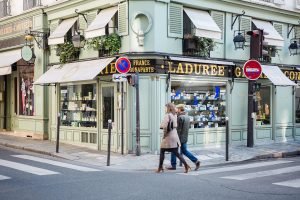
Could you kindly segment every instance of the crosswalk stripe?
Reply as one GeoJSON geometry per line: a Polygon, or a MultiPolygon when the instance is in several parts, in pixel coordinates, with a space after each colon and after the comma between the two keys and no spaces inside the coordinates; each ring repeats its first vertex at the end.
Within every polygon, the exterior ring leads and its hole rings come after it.
{"type": "Polygon", "coordinates": [[[6,176],[0,175],[0,176],[0,180],[10,179],[11,178],[6,176]]]}
{"type": "Polygon", "coordinates": [[[16,157],[18,158],[30,160],[34,161],[48,164],[65,168],[67,168],[75,170],[87,172],[98,171],[103,171],[101,170],[96,169],[80,166],[75,165],[52,160],[41,158],[28,155],[13,155],[11,156],[16,157]]]}
{"type": "Polygon", "coordinates": [[[294,167],[289,167],[277,169],[271,170],[262,171],[258,172],[250,173],[243,174],[230,176],[222,177],[221,178],[237,180],[243,180],[257,178],[269,176],[282,174],[287,173],[295,172],[300,171],[300,166],[292,166],[294,167]]]}
{"type": "Polygon", "coordinates": [[[300,179],[293,179],[295,180],[291,180],[280,182],[274,183],[272,184],[278,185],[292,187],[296,188],[300,188],[300,179]]]}
{"type": "Polygon", "coordinates": [[[192,172],[185,174],[187,173],[180,173],[178,174],[185,175],[189,175],[193,176],[198,175],[211,174],[225,172],[240,170],[245,169],[255,168],[259,167],[270,166],[280,164],[284,164],[294,162],[292,161],[288,161],[278,160],[276,161],[272,161],[255,163],[247,164],[236,166],[223,167],[219,168],[205,170],[201,170],[196,172],[192,172]]]}
{"type": "Polygon", "coordinates": [[[28,165],[23,164],[0,159],[0,166],[2,166],[15,169],[21,171],[33,174],[40,175],[49,175],[58,174],[60,173],[56,172],[40,168],[35,167],[28,165]]]}

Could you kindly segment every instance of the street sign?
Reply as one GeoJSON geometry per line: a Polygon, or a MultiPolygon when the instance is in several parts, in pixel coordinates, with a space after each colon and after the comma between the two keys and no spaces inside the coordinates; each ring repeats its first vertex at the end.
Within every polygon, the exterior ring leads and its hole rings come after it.
{"type": "Polygon", "coordinates": [[[128,72],[129,72],[130,68],[131,68],[131,64],[129,59],[125,57],[122,57],[118,58],[115,64],[115,67],[119,73],[124,73],[124,74],[128,72]]]}
{"type": "Polygon", "coordinates": [[[127,80],[127,75],[125,74],[113,74],[112,77],[113,82],[126,82],[127,80]]]}
{"type": "Polygon", "coordinates": [[[262,73],[262,68],[259,62],[255,60],[250,60],[248,61],[244,64],[243,71],[246,78],[250,80],[257,80],[260,76],[262,73]]]}

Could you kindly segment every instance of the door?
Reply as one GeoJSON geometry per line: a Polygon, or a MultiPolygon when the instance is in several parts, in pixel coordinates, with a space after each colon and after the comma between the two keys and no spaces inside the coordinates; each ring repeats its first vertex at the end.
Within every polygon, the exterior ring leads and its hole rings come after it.
{"type": "Polygon", "coordinates": [[[100,150],[104,150],[105,151],[107,150],[108,138],[108,120],[111,119],[112,121],[111,142],[111,151],[117,151],[117,131],[118,129],[116,121],[117,119],[116,105],[117,107],[116,95],[117,89],[116,84],[112,83],[106,84],[108,83],[102,84],[100,82],[100,92],[99,99],[100,104],[99,109],[100,107],[100,117],[99,115],[100,123],[100,131],[99,138],[100,150]]]}

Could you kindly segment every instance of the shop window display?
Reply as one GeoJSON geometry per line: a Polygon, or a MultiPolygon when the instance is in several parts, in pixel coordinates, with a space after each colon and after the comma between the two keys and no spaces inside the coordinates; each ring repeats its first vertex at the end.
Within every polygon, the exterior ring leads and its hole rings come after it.
{"type": "Polygon", "coordinates": [[[300,88],[297,88],[295,94],[295,99],[296,97],[295,102],[296,113],[294,114],[296,114],[295,119],[296,123],[300,123],[300,88]]]}
{"type": "Polygon", "coordinates": [[[257,125],[269,125],[271,120],[270,118],[271,114],[270,104],[271,100],[270,98],[271,94],[270,86],[261,86],[260,91],[256,92],[257,105],[256,122],[257,125]]]}
{"type": "Polygon", "coordinates": [[[226,108],[226,86],[224,85],[208,84],[193,82],[192,83],[180,81],[173,81],[171,87],[171,102],[176,105],[180,104],[184,104],[186,113],[189,115],[191,123],[191,128],[212,128],[223,127],[225,126],[226,108]]]}
{"type": "Polygon", "coordinates": [[[34,89],[33,85],[34,71],[34,66],[32,65],[27,65],[23,66],[18,66],[19,72],[19,115],[23,115],[32,116],[34,115],[34,89]]]}
{"type": "Polygon", "coordinates": [[[60,96],[61,124],[62,126],[81,127],[87,127],[96,128],[97,126],[96,92],[96,84],[84,84],[82,85],[75,85],[61,86],[60,91],[60,96]]]}
{"type": "Polygon", "coordinates": [[[114,87],[103,87],[102,90],[102,97],[103,115],[103,129],[108,129],[108,121],[110,118],[113,122],[114,120],[114,87]]]}

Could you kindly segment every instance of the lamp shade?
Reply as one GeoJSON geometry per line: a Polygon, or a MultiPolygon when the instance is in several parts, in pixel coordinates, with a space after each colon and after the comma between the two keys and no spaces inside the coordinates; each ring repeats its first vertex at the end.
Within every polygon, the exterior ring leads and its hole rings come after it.
{"type": "Polygon", "coordinates": [[[245,39],[243,35],[242,35],[240,31],[234,38],[233,40],[235,47],[235,49],[244,49],[245,39]]]}
{"type": "Polygon", "coordinates": [[[300,53],[300,50],[298,46],[297,41],[293,41],[290,45],[289,47],[290,55],[296,55],[300,53]]]}
{"type": "Polygon", "coordinates": [[[83,48],[85,44],[85,40],[84,36],[80,35],[74,35],[72,38],[72,42],[75,48],[83,48]]]}

